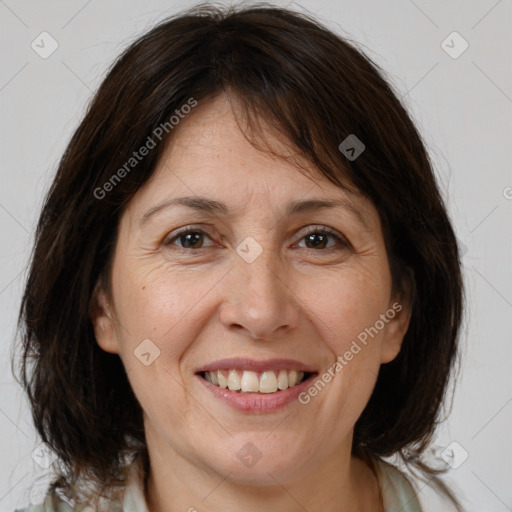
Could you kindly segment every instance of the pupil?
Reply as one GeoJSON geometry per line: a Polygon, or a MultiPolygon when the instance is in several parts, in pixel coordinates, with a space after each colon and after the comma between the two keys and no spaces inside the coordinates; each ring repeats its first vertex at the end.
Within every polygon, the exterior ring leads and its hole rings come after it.
{"type": "Polygon", "coordinates": [[[320,234],[316,233],[313,234],[309,234],[307,238],[309,242],[312,242],[314,247],[316,247],[324,242],[325,242],[325,235],[320,234]],[[324,239],[321,242],[320,240],[320,244],[316,243],[313,242],[314,237],[320,237],[324,239]]]}
{"type": "Polygon", "coordinates": [[[202,235],[199,233],[189,233],[185,235],[184,236],[184,237],[186,241],[184,245],[187,246],[187,245],[190,246],[190,245],[195,246],[195,245],[199,239],[200,240],[202,235]],[[191,244],[188,242],[195,239],[195,242],[192,242],[191,244]]]}

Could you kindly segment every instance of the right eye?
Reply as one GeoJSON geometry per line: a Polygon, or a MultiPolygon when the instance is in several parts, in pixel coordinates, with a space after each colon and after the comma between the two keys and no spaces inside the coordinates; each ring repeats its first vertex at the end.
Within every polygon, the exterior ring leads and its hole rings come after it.
{"type": "Polygon", "coordinates": [[[210,239],[211,239],[205,231],[197,228],[188,227],[181,230],[176,233],[171,237],[167,237],[163,242],[166,247],[173,245],[177,245],[173,242],[179,241],[178,247],[182,249],[189,250],[196,250],[206,248],[197,245],[202,245],[205,236],[210,239]]]}

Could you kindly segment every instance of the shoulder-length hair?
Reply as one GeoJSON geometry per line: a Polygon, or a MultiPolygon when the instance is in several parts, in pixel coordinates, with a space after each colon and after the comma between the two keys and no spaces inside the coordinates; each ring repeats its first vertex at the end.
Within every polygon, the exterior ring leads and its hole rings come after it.
{"type": "Polygon", "coordinates": [[[19,317],[23,353],[20,374],[39,435],[57,454],[63,467],[58,485],[71,487],[83,474],[92,478],[103,490],[124,484],[125,455],[146,448],[141,408],[133,393],[119,356],[104,352],[96,342],[89,313],[94,287],[100,280],[109,290],[109,271],[120,217],[131,198],[150,179],[165,146],[173,135],[171,117],[180,114],[183,105],[206,101],[222,91],[242,104],[244,116],[257,134],[257,120],[263,118],[276,126],[291,146],[337,186],[354,188],[372,201],[379,213],[388,254],[394,290],[406,292],[412,308],[410,324],[398,357],[381,367],[373,394],[355,426],[352,454],[372,460],[398,454],[406,462],[434,477],[439,471],[422,463],[421,456],[431,441],[458,354],[457,343],[463,307],[463,292],[457,243],[424,143],[397,93],[393,91],[382,70],[352,42],[332,32],[308,15],[264,4],[245,8],[200,6],[164,20],[129,46],[112,66],[67,147],[47,195],[36,230],[34,248],[19,317]],[[366,146],[359,158],[349,158],[338,146],[352,134],[366,146]],[[160,134],[154,148],[127,168],[125,163],[156,134],[160,134]]]}

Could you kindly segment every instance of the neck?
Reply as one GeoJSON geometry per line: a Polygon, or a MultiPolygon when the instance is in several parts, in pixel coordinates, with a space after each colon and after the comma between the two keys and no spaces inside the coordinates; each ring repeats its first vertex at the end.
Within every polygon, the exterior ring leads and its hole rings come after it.
{"type": "Polygon", "coordinates": [[[380,490],[376,476],[368,464],[357,458],[336,454],[321,466],[309,468],[296,474],[294,479],[285,480],[278,475],[268,473],[264,479],[259,478],[257,486],[237,479],[233,473],[222,475],[216,472],[212,468],[198,465],[167,447],[166,452],[148,443],[150,469],[145,488],[145,498],[150,512],[173,512],[180,511],[197,512],[207,510],[211,512],[232,512],[236,511],[255,512],[267,509],[283,512],[296,512],[301,509],[310,512],[384,512],[380,490]]]}

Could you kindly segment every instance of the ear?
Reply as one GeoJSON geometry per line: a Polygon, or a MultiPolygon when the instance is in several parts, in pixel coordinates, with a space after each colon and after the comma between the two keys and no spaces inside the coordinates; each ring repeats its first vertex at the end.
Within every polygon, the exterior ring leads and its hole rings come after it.
{"type": "Polygon", "coordinates": [[[90,317],[92,322],[97,343],[105,351],[110,353],[119,354],[119,346],[117,338],[115,326],[107,295],[101,283],[101,278],[97,283],[94,290],[90,305],[90,317]]]}
{"type": "Polygon", "coordinates": [[[381,347],[381,364],[391,362],[398,355],[401,349],[402,343],[409,326],[411,315],[411,308],[410,303],[395,301],[390,303],[388,310],[385,315],[388,320],[386,325],[381,347]]]}

